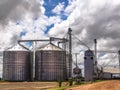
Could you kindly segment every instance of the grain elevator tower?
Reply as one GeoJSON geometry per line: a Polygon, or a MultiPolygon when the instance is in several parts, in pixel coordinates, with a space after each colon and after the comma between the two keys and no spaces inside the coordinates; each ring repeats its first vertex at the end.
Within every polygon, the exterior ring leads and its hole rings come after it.
{"type": "Polygon", "coordinates": [[[85,75],[84,73],[85,81],[92,81],[94,78],[94,56],[93,51],[89,50],[85,51],[84,57],[85,55],[84,60],[84,71],[85,75]]]}

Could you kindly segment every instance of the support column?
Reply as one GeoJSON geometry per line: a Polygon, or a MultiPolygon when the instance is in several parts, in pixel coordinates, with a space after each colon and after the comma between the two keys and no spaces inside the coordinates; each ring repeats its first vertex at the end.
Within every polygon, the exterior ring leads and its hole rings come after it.
{"type": "Polygon", "coordinates": [[[73,76],[72,75],[72,36],[71,32],[72,32],[71,28],[68,29],[69,41],[69,77],[73,76]]]}

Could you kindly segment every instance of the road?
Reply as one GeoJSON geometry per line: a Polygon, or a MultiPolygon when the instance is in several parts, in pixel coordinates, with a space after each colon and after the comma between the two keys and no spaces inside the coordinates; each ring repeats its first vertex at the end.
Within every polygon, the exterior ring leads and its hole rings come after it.
{"type": "Polygon", "coordinates": [[[110,80],[108,81],[104,81],[91,84],[83,85],[80,86],[67,89],[68,90],[120,90],[120,80],[110,80]]]}
{"type": "Polygon", "coordinates": [[[0,82],[0,90],[39,90],[43,88],[47,88],[54,87],[58,84],[55,82],[0,82]]]}

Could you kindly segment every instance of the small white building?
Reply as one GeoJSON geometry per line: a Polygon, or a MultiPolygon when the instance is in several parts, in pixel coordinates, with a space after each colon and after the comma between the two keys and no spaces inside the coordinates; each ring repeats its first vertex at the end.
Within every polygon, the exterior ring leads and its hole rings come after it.
{"type": "Polygon", "coordinates": [[[112,76],[116,75],[119,75],[120,73],[120,69],[111,67],[107,67],[103,68],[103,78],[106,79],[110,79],[115,78],[112,76]]]}

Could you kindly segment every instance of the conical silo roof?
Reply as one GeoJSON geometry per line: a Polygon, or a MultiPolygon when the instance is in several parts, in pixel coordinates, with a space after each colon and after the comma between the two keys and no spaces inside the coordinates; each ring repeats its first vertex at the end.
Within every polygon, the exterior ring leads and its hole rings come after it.
{"type": "Polygon", "coordinates": [[[63,49],[51,43],[48,44],[37,50],[44,51],[48,50],[59,51],[63,51],[63,49]]]}
{"type": "Polygon", "coordinates": [[[28,50],[18,44],[16,44],[16,45],[6,50],[7,51],[28,51],[28,50]]]}

